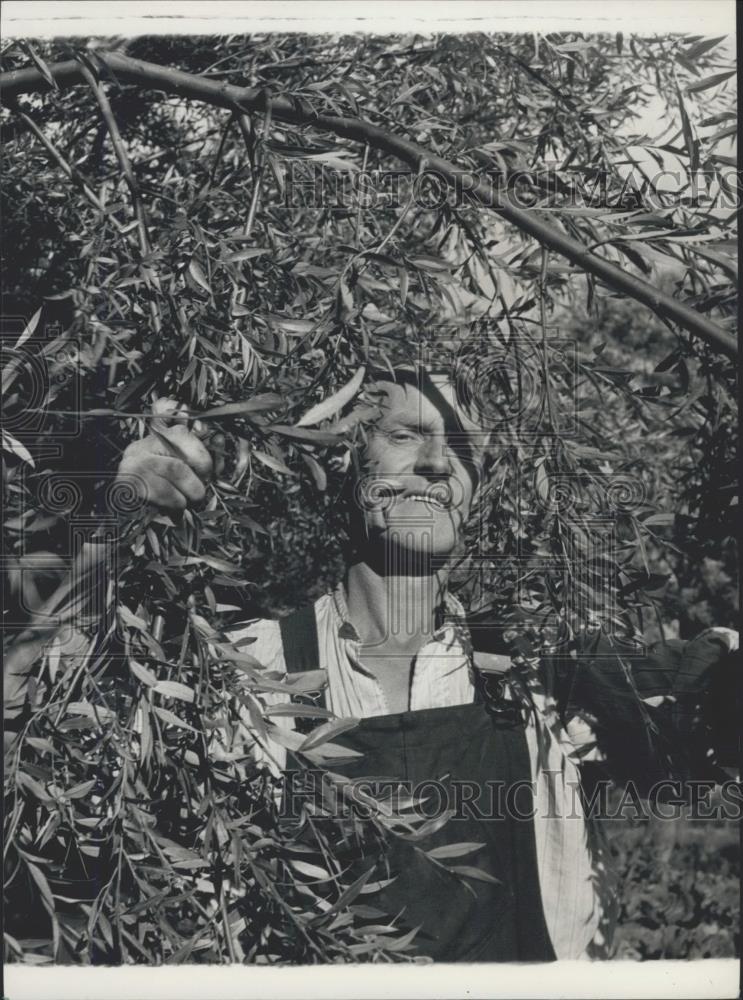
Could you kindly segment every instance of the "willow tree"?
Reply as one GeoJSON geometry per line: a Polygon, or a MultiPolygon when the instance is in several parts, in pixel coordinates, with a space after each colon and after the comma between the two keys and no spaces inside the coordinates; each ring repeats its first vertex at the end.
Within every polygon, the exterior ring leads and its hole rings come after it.
{"type": "MultiPolygon", "coordinates": [[[[660,584],[656,555],[672,547],[677,516],[688,530],[701,512],[673,491],[673,469],[660,492],[650,490],[658,439],[679,432],[679,476],[713,440],[726,477],[715,494],[722,530],[734,536],[731,433],[735,305],[734,69],[721,38],[553,35],[326,38],[300,35],[10,43],[2,54],[5,349],[3,458],[10,515],[5,524],[9,654],[32,667],[25,701],[9,702],[15,732],[6,769],[8,958],[21,961],[287,961],[410,960],[412,941],[374,907],[374,881],[349,884],[333,853],[337,839],[362,830],[382,847],[389,837],[422,838],[414,819],[365,804],[327,828],[306,814],[297,828],[279,823],[271,775],[223,742],[245,711],[259,735],[275,730],[264,696],[282,686],[224,633],[233,619],[292,606],[333,579],[342,543],[344,482],[335,457],[354,433],[336,419],[369,367],[429,359],[448,363],[491,434],[491,471],[456,581],[473,612],[492,613],[539,652],[572,641],[590,621],[612,635],[635,635],[660,584]],[[121,448],[151,426],[152,403],[171,396],[207,426],[220,469],[204,506],[176,521],[140,507],[113,478],[121,448]],[[655,334],[653,350],[635,349],[617,369],[599,319],[613,303],[628,303],[655,334]],[[83,540],[100,542],[114,535],[116,588],[73,573],[73,588],[55,590],[83,540]]],[[[299,764],[332,762],[340,722],[330,719],[322,732],[288,739],[299,764]]],[[[314,671],[291,690],[300,699],[323,683],[314,671]]]]}

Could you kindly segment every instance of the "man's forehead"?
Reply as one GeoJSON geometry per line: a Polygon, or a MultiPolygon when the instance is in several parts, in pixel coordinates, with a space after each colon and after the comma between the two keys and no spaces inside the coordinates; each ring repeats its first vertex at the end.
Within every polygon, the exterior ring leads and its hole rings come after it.
{"type": "Polygon", "coordinates": [[[393,415],[397,412],[404,413],[407,418],[419,419],[423,424],[429,424],[434,417],[436,423],[442,421],[447,430],[453,433],[464,433],[482,442],[486,432],[482,425],[475,420],[461,399],[449,372],[427,372],[416,379],[394,379],[393,375],[378,374],[369,385],[369,394],[379,402],[383,417],[393,415]]]}

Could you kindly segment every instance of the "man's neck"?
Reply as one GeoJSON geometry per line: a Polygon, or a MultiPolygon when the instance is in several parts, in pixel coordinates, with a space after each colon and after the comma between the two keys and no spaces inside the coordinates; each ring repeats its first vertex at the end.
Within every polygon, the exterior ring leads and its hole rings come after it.
{"type": "Polygon", "coordinates": [[[383,646],[405,652],[415,652],[434,633],[436,611],[443,599],[446,589],[446,571],[438,570],[430,574],[402,575],[383,575],[365,561],[357,561],[348,568],[346,578],[346,597],[350,619],[365,646],[383,646]]]}

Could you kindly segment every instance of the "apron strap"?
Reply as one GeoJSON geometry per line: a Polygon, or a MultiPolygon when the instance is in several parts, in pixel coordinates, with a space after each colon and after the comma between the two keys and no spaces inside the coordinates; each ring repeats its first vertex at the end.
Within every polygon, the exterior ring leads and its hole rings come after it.
{"type": "MultiPolygon", "coordinates": [[[[316,669],[320,666],[319,643],[314,605],[311,604],[300,608],[279,620],[285,664],[288,673],[296,673],[316,669]]],[[[295,730],[302,735],[309,735],[322,721],[300,716],[295,719],[295,730]]],[[[326,706],[326,691],[320,691],[317,695],[305,696],[312,703],[321,706],[326,706]]]]}
{"type": "Polygon", "coordinates": [[[311,604],[300,608],[279,620],[285,663],[287,672],[292,673],[316,669],[319,665],[319,645],[314,605],[311,604]]]}

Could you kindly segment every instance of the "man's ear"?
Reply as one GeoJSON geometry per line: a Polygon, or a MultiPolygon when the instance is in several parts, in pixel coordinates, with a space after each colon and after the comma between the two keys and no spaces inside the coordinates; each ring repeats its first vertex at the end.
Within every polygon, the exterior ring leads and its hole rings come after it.
{"type": "Polygon", "coordinates": [[[351,450],[349,446],[345,445],[338,448],[329,458],[327,462],[328,468],[334,472],[344,474],[348,472],[351,461],[351,450]]]}

